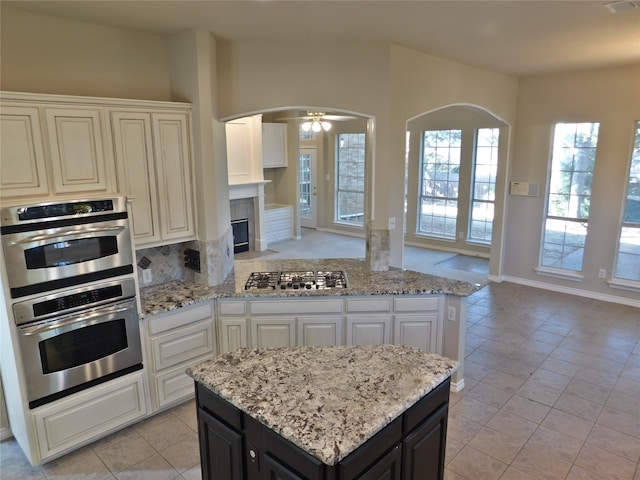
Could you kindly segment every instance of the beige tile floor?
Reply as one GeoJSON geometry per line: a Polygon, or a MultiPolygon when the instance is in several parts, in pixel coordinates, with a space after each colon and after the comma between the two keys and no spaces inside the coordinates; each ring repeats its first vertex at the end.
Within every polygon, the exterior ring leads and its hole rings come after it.
{"type": "MultiPolygon", "coordinates": [[[[466,343],[465,390],[451,396],[445,479],[450,480],[530,480],[640,480],[640,309],[512,284],[491,284],[468,298],[468,325],[466,343]]],[[[191,480],[200,478],[195,410],[191,401],[43,466],[31,467],[15,442],[10,440],[0,443],[0,480],[79,480],[191,480]]]]}

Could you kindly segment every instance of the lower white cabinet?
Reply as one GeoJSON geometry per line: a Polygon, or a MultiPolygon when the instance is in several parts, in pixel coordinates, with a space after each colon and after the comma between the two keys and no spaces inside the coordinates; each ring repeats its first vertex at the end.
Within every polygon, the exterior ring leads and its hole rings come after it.
{"type": "Polygon", "coordinates": [[[343,338],[343,326],[344,320],[341,316],[326,315],[322,316],[315,316],[299,317],[297,320],[297,340],[296,344],[300,346],[330,346],[341,345],[344,343],[343,338]]]}
{"type": "Polygon", "coordinates": [[[390,315],[351,315],[347,317],[347,345],[377,345],[391,343],[391,327],[392,319],[390,315]]]}
{"type": "Polygon", "coordinates": [[[204,301],[180,309],[151,316],[144,320],[147,326],[143,330],[147,346],[148,357],[147,364],[149,375],[152,409],[156,410],[182,401],[194,395],[193,381],[185,372],[188,367],[214,356],[216,351],[213,310],[211,301],[204,301]]]}
{"type": "Polygon", "coordinates": [[[320,297],[291,297],[239,299],[217,299],[217,323],[220,353],[226,353],[235,349],[249,346],[254,348],[296,346],[366,345],[391,343],[411,345],[435,353],[442,353],[444,299],[439,295],[378,295],[374,296],[320,297]]]}
{"type": "Polygon", "coordinates": [[[119,378],[85,391],[75,394],[53,404],[36,409],[33,414],[41,458],[43,461],[61,453],[102,437],[109,433],[141,419],[147,415],[143,370],[119,378]]]}
{"type": "Polygon", "coordinates": [[[296,322],[295,318],[287,318],[283,317],[273,318],[265,317],[267,318],[252,318],[251,323],[251,346],[255,348],[282,347],[291,347],[296,346],[296,322]]]}

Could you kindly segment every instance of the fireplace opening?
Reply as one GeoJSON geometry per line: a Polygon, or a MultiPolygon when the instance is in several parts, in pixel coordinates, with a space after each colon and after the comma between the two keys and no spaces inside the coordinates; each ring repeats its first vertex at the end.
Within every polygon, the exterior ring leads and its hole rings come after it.
{"type": "Polygon", "coordinates": [[[249,251],[249,233],[248,218],[243,218],[245,219],[240,219],[231,221],[233,235],[234,253],[244,252],[249,251]]]}

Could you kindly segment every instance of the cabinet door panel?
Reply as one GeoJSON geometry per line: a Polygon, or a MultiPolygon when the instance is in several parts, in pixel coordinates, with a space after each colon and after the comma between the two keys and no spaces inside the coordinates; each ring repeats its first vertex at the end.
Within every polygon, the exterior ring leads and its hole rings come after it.
{"type": "Polygon", "coordinates": [[[7,198],[21,196],[29,196],[46,195],[48,191],[43,142],[39,119],[39,113],[38,108],[3,106],[0,116],[0,197],[7,198]]]}
{"type": "Polygon", "coordinates": [[[191,164],[187,114],[153,114],[154,134],[154,149],[158,179],[158,193],[159,197],[162,234],[163,239],[168,240],[194,237],[192,205],[192,189],[191,164]]]}
{"type": "Polygon", "coordinates": [[[109,191],[112,166],[107,164],[107,157],[104,150],[102,112],[97,109],[82,109],[46,108],[46,118],[52,166],[53,186],[55,193],[68,193],[88,191],[109,191]]]}
{"type": "Polygon", "coordinates": [[[256,348],[279,347],[291,347],[295,346],[296,338],[295,323],[295,319],[269,319],[263,318],[257,319],[253,318],[251,321],[251,339],[252,347],[256,348]]]}
{"type": "Polygon", "coordinates": [[[235,319],[229,319],[223,318],[219,320],[220,355],[240,348],[247,348],[247,320],[243,318],[235,319]]]}
{"type": "Polygon", "coordinates": [[[404,440],[404,453],[403,480],[419,479],[424,480],[442,480],[444,476],[444,468],[446,436],[448,404],[440,408],[421,426],[404,440]]]}
{"type": "Polygon", "coordinates": [[[376,345],[390,343],[391,316],[371,316],[361,317],[347,316],[347,345],[376,345]]]}
{"type": "Polygon", "coordinates": [[[320,318],[298,318],[298,331],[297,346],[328,346],[343,345],[343,340],[342,327],[343,321],[342,317],[324,317],[320,318]]]}
{"type": "Polygon", "coordinates": [[[186,361],[192,361],[202,356],[213,355],[214,351],[213,338],[213,328],[211,320],[207,320],[188,327],[182,328],[178,331],[157,337],[152,339],[154,362],[154,367],[156,371],[173,366],[186,361]]]}
{"type": "Polygon", "coordinates": [[[126,194],[130,203],[129,210],[134,237],[137,244],[160,240],[158,222],[156,183],[156,174],[154,164],[150,114],[135,112],[111,112],[115,151],[115,155],[121,180],[120,193],[126,194]]]}
{"type": "Polygon", "coordinates": [[[220,422],[200,409],[198,413],[199,419],[200,451],[203,480],[214,480],[218,479],[231,480],[240,480],[244,479],[242,449],[242,436],[220,422]]]}
{"type": "Polygon", "coordinates": [[[438,319],[437,315],[396,315],[394,325],[394,344],[401,344],[413,346],[431,352],[436,352],[437,348],[437,333],[438,319]]]}
{"type": "MultiPolygon", "coordinates": [[[[360,476],[357,477],[358,480],[400,480],[401,476],[402,456],[402,450],[400,445],[397,445],[386,455],[369,469],[360,476]]],[[[420,477],[415,477],[416,479],[425,480],[420,477]]]]}

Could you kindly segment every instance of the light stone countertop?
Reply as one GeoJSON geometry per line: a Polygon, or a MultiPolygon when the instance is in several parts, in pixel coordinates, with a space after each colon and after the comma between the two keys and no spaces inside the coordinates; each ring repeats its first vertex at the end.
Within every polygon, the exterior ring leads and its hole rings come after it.
{"type": "Polygon", "coordinates": [[[240,349],[189,368],[187,374],[233,405],[326,464],[335,465],[448,378],[457,369],[457,362],[413,347],[398,345],[371,346],[307,347],[292,348],[240,349]]]}
{"type": "Polygon", "coordinates": [[[210,287],[193,282],[182,280],[141,288],[142,317],[163,312],[189,305],[199,301],[222,297],[289,297],[314,296],[429,294],[437,294],[442,293],[459,296],[467,296],[481,288],[482,285],[395,268],[380,272],[373,272],[367,269],[364,261],[355,259],[277,260],[257,260],[236,261],[233,270],[221,285],[210,287]],[[244,290],[245,283],[251,272],[290,271],[320,270],[325,271],[345,270],[349,288],[332,290],[244,290]]]}

